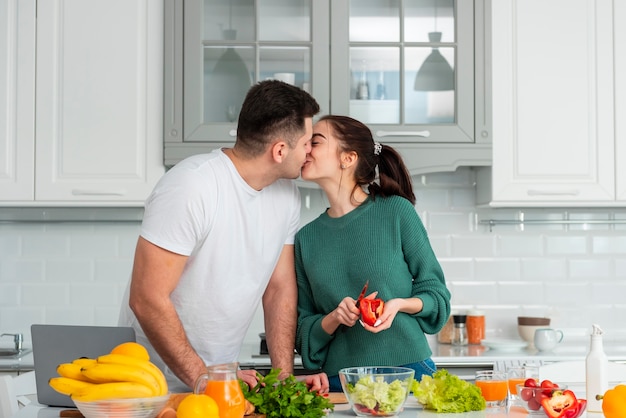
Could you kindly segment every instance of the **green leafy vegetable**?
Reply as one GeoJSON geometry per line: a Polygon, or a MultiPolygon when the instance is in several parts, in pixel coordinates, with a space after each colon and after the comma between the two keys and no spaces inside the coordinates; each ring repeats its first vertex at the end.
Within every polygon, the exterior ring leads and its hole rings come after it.
{"type": "Polygon", "coordinates": [[[265,377],[257,373],[258,383],[252,388],[240,380],[240,385],[246,399],[255,406],[255,413],[266,414],[267,418],[291,417],[314,418],[324,417],[328,409],[334,409],[334,405],[325,397],[309,390],[304,382],[300,382],[292,375],[282,380],[277,379],[281,369],[272,369],[265,377]]]}
{"type": "Polygon", "coordinates": [[[400,408],[406,399],[408,388],[406,383],[398,379],[390,383],[385,382],[384,377],[377,377],[367,376],[361,378],[354,384],[347,384],[347,391],[355,407],[363,412],[384,416],[393,414],[400,408]]]}
{"type": "Polygon", "coordinates": [[[421,383],[415,380],[413,384],[412,390],[415,397],[426,409],[434,410],[437,412],[456,413],[485,410],[486,404],[479,388],[472,384],[461,379],[458,376],[450,374],[446,369],[439,369],[432,377],[425,375],[422,378],[421,383]]]}

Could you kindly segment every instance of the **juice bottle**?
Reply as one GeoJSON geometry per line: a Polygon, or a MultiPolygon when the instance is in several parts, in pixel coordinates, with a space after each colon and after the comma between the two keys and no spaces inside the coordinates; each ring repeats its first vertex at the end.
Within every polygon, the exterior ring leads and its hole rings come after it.
{"type": "Polygon", "coordinates": [[[204,393],[214,399],[218,406],[220,418],[243,418],[245,411],[245,399],[237,378],[237,374],[238,363],[230,363],[207,366],[207,373],[200,375],[196,381],[194,389],[194,393],[204,393]],[[202,389],[206,381],[206,388],[202,389]]]}

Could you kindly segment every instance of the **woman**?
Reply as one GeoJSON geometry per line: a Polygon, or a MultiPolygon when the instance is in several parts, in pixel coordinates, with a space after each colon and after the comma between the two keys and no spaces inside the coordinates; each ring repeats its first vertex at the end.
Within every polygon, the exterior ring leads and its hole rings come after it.
{"type": "Polygon", "coordinates": [[[297,350],[301,354],[304,367],[314,370],[320,369],[329,375],[331,391],[342,391],[337,372],[340,368],[358,366],[406,366],[414,369],[416,379],[420,380],[423,374],[431,375],[436,371],[425,334],[435,334],[445,325],[450,313],[450,294],[445,284],[444,275],[430,245],[426,231],[415,210],[415,199],[409,174],[399,154],[391,147],[374,142],[370,129],[359,121],[343,116],[327,115],[314,125],[311,150],[301,171],[302,179],[316,183],[322,188],[330,204],[329,208],[316,219],[302,228],[296,235],[296,265],[298,288],[298,311],[297,350]],[[356,298],[367,281],[372,292],[366,298],[381,298],[384,302],[384,309],[374,327],[361,322],[356,298]]]}

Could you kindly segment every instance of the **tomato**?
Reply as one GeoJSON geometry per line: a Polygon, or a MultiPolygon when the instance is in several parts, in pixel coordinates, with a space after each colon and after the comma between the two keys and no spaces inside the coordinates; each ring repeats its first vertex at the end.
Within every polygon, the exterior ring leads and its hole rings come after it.
{"type": "Polygon", "coordinates": [[[543,393],[548,396],[551,396],[554,390],[559,388],[558,384],[556,384],[551,381],[546,379],[541,382],[540,387],[544,389],[543,393]]]}
{"type": "Polygon", "coordinates": [[[533,399],[533,393],[532,389],[528,388],[530,389],[522,389],[521,393],[520,394],[521,399],[522,399],[525,401],[529,401],[532,397],[533,399]]]}
{"type": "Polygon", "coordinates": [[[532,388],[538,386],[538,384],[537,380],[532,378],[529,378],[525,380],[524,385],[526,387],[532,388]]]}
{"type": "Polygon", "coordinates": [[[527,404],[527,405],[529,409],[535,411],[540,409],[541,407],[541,403],[536,400],[538,399],[534,398],[530,398],[527,404]]]}

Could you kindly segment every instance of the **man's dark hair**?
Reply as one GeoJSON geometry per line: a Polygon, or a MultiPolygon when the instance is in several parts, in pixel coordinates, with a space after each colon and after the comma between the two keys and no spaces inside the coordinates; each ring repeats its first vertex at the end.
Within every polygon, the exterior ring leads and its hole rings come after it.
{"type": "Polygon", "coordinates": [[[242,106],[238,121],[237,136],[237,148],[251,156],[256,156],[261,154],[269,143],[277,137],[282,137],[292,148],[298,139],[303,135],[305,127],[304,122],[306,118],[311,118],[319,112],[320,106],[310,94],[299,88],[277,80],[266,80],[253,85],[248,92],[242,106]]]}

